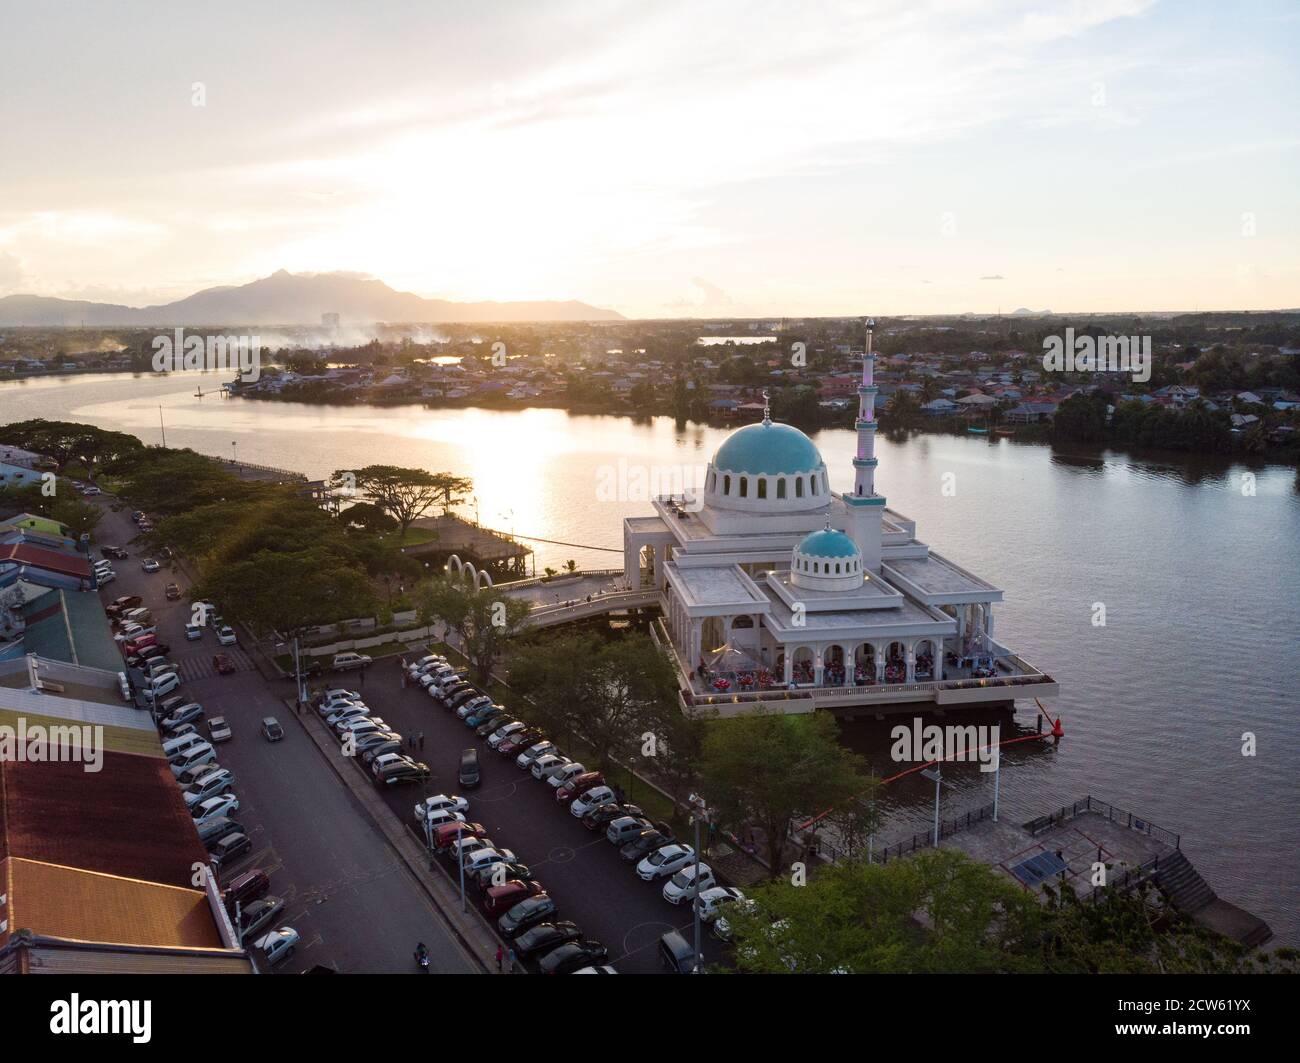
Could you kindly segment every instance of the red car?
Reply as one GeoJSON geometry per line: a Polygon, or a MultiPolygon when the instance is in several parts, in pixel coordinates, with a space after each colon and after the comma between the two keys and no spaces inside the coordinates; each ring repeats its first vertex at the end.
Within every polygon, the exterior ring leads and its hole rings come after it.
{"type": "Polygon", "coordinates": [[[142,636],[137,639],[124,642],[124,649],[127,655],[133,655],[148,647],[156,645],[158,641],[156,634],[142,636]]]}
{"type": "Polygon", "coordinates": [[[503,756],[517,754],[537,743],[546,739],[546,735],[540,729],[529,729],[512,736],[497,748],[497,752],[503,756]]]}
{"type": "MultiPolygon", "coordinates": [[[[441,852],[457,841],[457,823],[443,823],[433,831],[433,846],[435,850],[441,852]]],[[[460,822],[460,838],[483,837],[487,836],[487,829],[480,823],[472,823],[460,822]]]]}
{"type": "Polygon", "coordinates": [[[482,903],[485,911],[492,916],[503,913],[524,899],[544,892],[541,882],[534,880],[508,882],[502,885],[489,888],[486,892],[482,903]]]}
{"type": "Polygon", "coordinates": [[[218,673],[223,675],[234,673],[236,670],[235,666],[228,654],[222,653],[218,653],[213,656],[213,664],[218,673]]]}
{"type": "Polygon", "coordinates": [[[232,911],[236,902],[245,904],[265,894],[270,889],[269,875],[261,869],[253,869],[240,874],[232,880],[223,892],[223,899],[232,911]]]}
{"type": "Polygon", "coordinates": [[[605,783],[604,775],[598,771],[592,771],[577,776],[558,789],[555,796],[557,801],[565,806],[587,790],[605,783]]]}

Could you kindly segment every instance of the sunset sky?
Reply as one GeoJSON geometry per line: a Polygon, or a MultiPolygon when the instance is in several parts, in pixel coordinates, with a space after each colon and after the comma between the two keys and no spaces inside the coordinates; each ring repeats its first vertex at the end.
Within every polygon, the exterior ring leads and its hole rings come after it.
{"type": "Polygon", "coordinates": [[[569,0],[273,3],[6,3],[0,33],[0,295],[25,292],[143,305],[275,272],[351,270],[426,296],[456,299],[578,299],[637,317],[953,313],[965,311],[1279,308],[1300,306],[1300,6],[1295,3],[874,1],[869,3],[569,0]]]}

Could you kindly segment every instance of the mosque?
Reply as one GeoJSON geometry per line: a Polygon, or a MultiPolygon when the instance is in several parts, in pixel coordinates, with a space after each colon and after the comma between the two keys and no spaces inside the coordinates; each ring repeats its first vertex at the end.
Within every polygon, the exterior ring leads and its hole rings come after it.
{"type": "Polygon", "coordinates": [[[629,587],[655,586],[663,614],[660,641],[668,640],[681,674],[684,702],[732,715],[765,703],[786,712],[865,706],[869,712],[968,705],[1012,704],[1014,699],[1055,695],[1056,683],[995,640],[994,607],[1004,593],[917,540],[915,522],[891,509],[876,489],[874,352],[869,321],[860,387],[852,492],[837,493],[831,490],[827,467],[814,443],[799,429],[772,421],[766,407],[762,421],[739,428],[722,443],[707,468],[701,498],[657,498],[654,515],[624,520],[624,568],[629,587]]]}

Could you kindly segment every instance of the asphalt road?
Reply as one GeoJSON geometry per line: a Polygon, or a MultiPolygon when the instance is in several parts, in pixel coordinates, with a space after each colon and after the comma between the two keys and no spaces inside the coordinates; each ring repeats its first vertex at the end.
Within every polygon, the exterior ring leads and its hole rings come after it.
{"type": "Polygon", "coordinates": [[[418,940],[427,944],[434,973],[470,973],[479,969],[455,938],[427,894],[279,700],[292,694],[292,684],[265,681],[244,652],[228,647],[239,671],[225,676],[217,675],[210,659],[220,648],[211,629],[198,642],[186,642],[184,628],[190,617],[189,601],[167,602],[163,594],[167,582],[187,583],[180,572],[145,573],[139,564],[143,556],[131,541],[136,531],[127,512],[113,513],[103,499],[104,516],[95,533],[96,542],[123,545],[132,556],[113,563],[118,578],[100,591],[104,603],[124,594],[140,594],[157,619],[160,640],[172,646],[167,657],[177,663],[184,682],[180,692],[204,705],[206,716],[223,715],[232,726],[234,739],[217,747],[219,764],[234,771],[240,807],[233,817],[246,827],[254,848],[233,867],[232,874],[258,866],[271,873],[271,892],[286,899],[285,913],[277,925],[291,924],[302,936],[294,956],[274,969],[279,973],[299,973],[321,964],[341,972],[415,972],[413,953],[418,940]],[[269,715],[280,718],[287,736],[271,745],[259,735],[260,719],[269,715]]]}
{"type": "MultiPolygon", "coordinates": [[[[403,735],[424,731],[424,750],[412,754],[429,765],[432,774],[427,793],[457,793],[458,754],[470,745],[479,745],[483,780],[479,788],[464,793],[470,803],[467,819],[483,823],[493,841],[512,849],[557,902],[559,918],[575,921],[587,937],[600,941],[609,949],[609,961],[622,973],[663,973],[656,950],[661,934],[677,928],[693,941],[690,905],[675,907],[661,897],[662,883],[644,883],[600,832],[589,831],[553,798],[551,788],[494,751],[459,720],[416,686],[401,687],[398,661],[385,657],[370,667],[363,682],[357,672],[326,678],[329,684],[359,690],[369,707],[403,735]]],[[[385,799],[402,822],[415,829],[414,806],[426,790],[406,785],[392,790],[385,799]]],[[[720,961],[721,945],[704,929],[703,940],[706,964],[720,961]]]]}

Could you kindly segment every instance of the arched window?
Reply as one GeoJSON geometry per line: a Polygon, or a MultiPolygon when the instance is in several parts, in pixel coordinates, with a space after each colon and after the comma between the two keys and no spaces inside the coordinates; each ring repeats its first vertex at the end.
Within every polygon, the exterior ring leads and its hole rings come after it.
{"type": "Polygon", "coordinates": [[[815,574],[819,573],[819,562],[813,562],[813,570],[815,574]]]}
{"type": "Polygon", "coordinates": [[[748,497],[748,478],[743,476],[739,478],[739,496],[743,498],[748,497]]]}
{"type": "Polygon", "coordinates": [[[723,491],[724,495],[729,495],[731,490],[731,477],[729,474],[724,476],[724,486],[723,491]]]}
{"type": "Polygon", "coordinates": [[[835,566],[835,574],[840,576],[841,572],[841,565],[837,562],[835,566]]]}
{"type": "Polygon", "coordinates": [[[815,497],[818,493],[818,477],[814,475],[809,478],[811,493],[815,497]]]}
{"type": "Polygon", "coordinates": [[[800,498],[804,497],[804,487],[803,480],[800,476],[795,478],[796,497],[800,498]]]}
{"type": "Polygon", "coordinates": [[[766,478],[759,478],[757,481],[757,497],[760,499],[767,499],[767,482],[766,478]]]}
{"type": "Polygon", "coordinates": [[[777,499],[784,499],[787,497],[786,482],[785,478],[782,477],[777,480],[777,499]]]}

